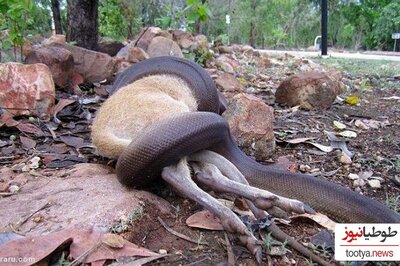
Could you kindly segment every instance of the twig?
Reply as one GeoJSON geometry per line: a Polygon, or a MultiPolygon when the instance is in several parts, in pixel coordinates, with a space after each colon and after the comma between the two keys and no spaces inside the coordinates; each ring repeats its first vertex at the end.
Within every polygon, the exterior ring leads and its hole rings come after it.
{"type": "Polygon", "coordinates": [[[233,251],[233,249],[229,239],[227,235],[227,233],[225,233],[225,239],[227,252],[228,258],[228,266],[232,266],[236,265],[236,262],[235,257],[233,251]]]}
{"type": "Polygon", "coordinates": [[[178,232],[175,231],[166,225],[166,223],[159,217],[157,217],[161,225],[169,232],[174,235],[192,243],[203,245],[208,245],[208,243],[204,242],[199,242],[195,240],[193,240],[187,236],[178,232]]]}
{"type": "Polygon", "coordinates": [[[18,231],[21,226],[26,222],[35,214],[40,211],[49,207],[53,205],[52,203],[48,202],[33,212],[21,221],[16,224],[17,225],[13,225],[11,224],[10,226],[14,232],[18,231]]]}

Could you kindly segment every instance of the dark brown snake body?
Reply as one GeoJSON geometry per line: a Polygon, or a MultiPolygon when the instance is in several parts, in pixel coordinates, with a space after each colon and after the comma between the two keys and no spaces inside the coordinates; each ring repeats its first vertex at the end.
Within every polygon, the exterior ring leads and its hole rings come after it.
{"type": "Polygon", "coordinates": [[[230,160],[243,174],[251,185],[264,189],[282,196],[297,199],[306,203],[315,209],[326,214],[340,222],[400,223],[400,215],[391,210],[383,204],[338,185],[310,175],[293,173],[260,164],[245,155],[237,146],[232,139],[227,122],[217,114],[222,109],[216,88],[213,81],[205,70],[196,64],[186,60],[174,57],[159,57],[146,60],[134,65],[121,74],[114,83],[113,92],[126,85],[136,80],[149,75],[165,74],[174,75],[186,81],[198,101],[199,112],[183,113],[161,121],[146,128],[142,134],[132,141],[119,158],[117,164],[117,175],[120,182],[129,187],[143,187],[149,184],[155,178],[159,177],[163,167],[176,163],[183,157],[204,149],[213,150],[230,160]]]}

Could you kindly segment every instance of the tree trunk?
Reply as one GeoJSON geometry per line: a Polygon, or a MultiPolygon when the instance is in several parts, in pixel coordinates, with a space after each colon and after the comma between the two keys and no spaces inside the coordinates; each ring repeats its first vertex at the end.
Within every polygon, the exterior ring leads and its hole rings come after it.
{"type": "MultiPolygon", "coordinates": [[[[255,26],[254,17],[252,17],[250,21],[250,29],[249,42],[251,46],[255,48],[256,40],[256,30],[255,26]]],[[[256,0],[252,0],[251,5],[251,10],[254,15],[256,12],[257,2],[256,0]]]]}
{"type": "Polygon", "coordinates": [[[51,0],[51,8],[53,16],[53,19],[55,27],[56,34],[62,34],[62,28],[61,17],[59,0],[51,0]]]}
{"type": "Polygon", "coordinates": [[[97,46],[98,38],[98,0],[67,0],[68,6],[68,28],[66,37],[68,42],[76,42],[76,45],[84,48],[92,50],[96,50],[97,46]]]}

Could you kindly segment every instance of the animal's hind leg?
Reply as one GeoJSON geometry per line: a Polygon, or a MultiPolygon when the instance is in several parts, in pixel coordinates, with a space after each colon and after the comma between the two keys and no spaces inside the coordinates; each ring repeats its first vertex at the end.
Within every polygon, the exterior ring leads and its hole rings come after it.
{"type": "Polygon", "coordinates": [[[261,262],[261,247],[258,240],[256,239],[243,223],[232,211],[210,195],[198,187],[191,178],[189,167],[188,167],[186,158],[184,158],[176,165],[165,167],[162,171],[162,178],[186,197],[195,201],[200,204],[215,215],[220,218],[223,228],[227,231],[237,235],[243,244],[245,244],[252,254],[256,257],[257,261],[261,262]]]}
{"type": "Polygon", "coordinates": [[[315,213],[312,209],[300,201],[279,196],[268,191],[250,186],[247,181],[237,168],[230,162],[219,154],[209,151],[203,151],[190,156],[190,160],[198,162],[194,164],[198,180],[217,191],[233,193],[236,195],[244,197],[254,203],[256,207],[264,210],[268,210],[275,206],[280,208],[286,211],[300,213],[315,213]]]}

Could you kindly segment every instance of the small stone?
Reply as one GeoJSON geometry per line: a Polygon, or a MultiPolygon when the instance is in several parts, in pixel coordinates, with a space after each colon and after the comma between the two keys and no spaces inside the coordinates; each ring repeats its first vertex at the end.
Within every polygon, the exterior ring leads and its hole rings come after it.
{"type": "Polygon", "coordinates": [[[360,178],[357,174],[350,173],[348,176],[348,178],[352,180],[356,180],[360,178]]]}
{"type": "Polygon", "coordinates": [[[361,187],[365,186],[366,182],[364,179],[356,179],[355,181],[354,179],[353,186],[357,187],[361,187]]]}
{"type": "Polygon", "coordinates": [[[17,193],[20,189],[21,188],[17,185],[10,185],[8,189],[9,192],[12,193],[17,193]]]}
{"type": "Polygon", "coordinates": [[[309,172],[311,169],[312,168],[308,165],[301,164],[299,167],[299,170],[303,172],[309,172]]]}
{"type": "Polygon", "coordinates": [[[378,189],[379,188],[381,188],[381,182],[379,180],[375,179],[371,180],[369,180],[367,181],[370,187],[378,189]]]}
{"type": "Polygon", "coordinates": [[[167,250],[163,249],[160,249],[158,253],[162,255],[168,254],[167,250]]]}
{"type": "Polygon", "coordinates": [[[348,165],[352,163],[352,161],[350,157],[346,154],[342,152],[340,155],[339,160],[342,164],[346,164],[348,165]]]}

